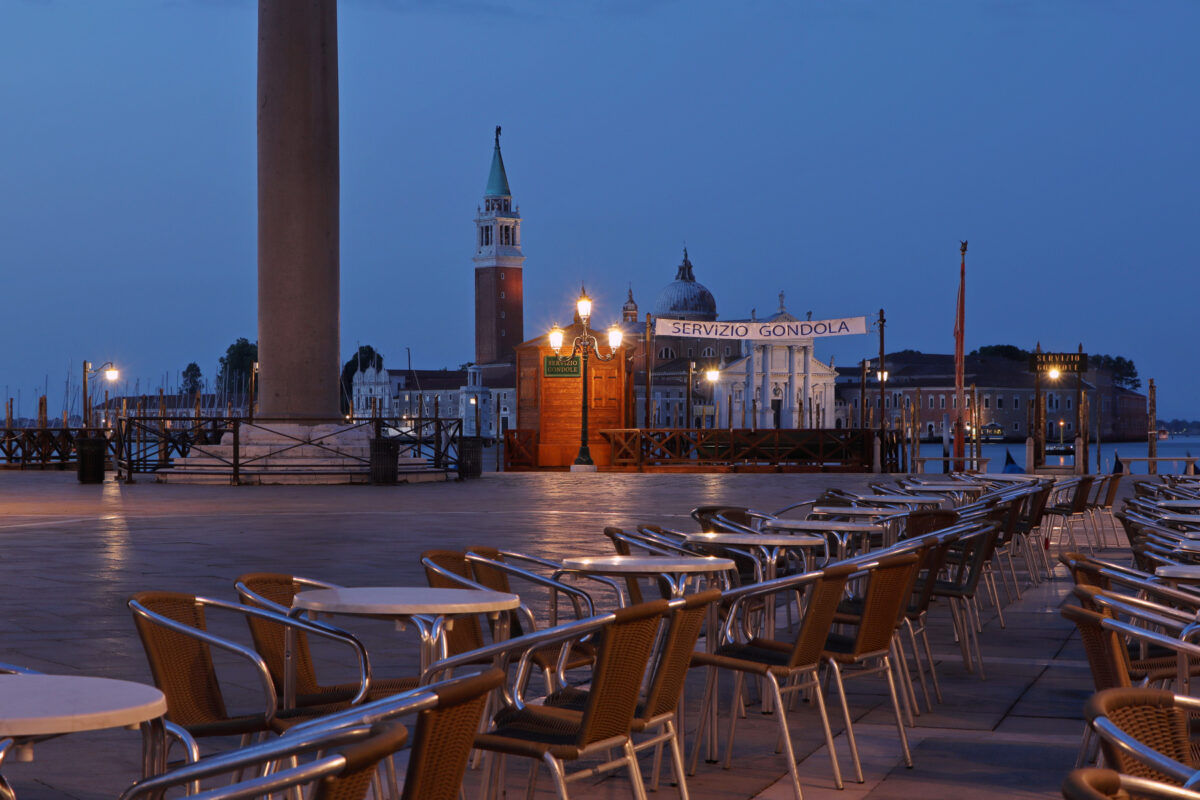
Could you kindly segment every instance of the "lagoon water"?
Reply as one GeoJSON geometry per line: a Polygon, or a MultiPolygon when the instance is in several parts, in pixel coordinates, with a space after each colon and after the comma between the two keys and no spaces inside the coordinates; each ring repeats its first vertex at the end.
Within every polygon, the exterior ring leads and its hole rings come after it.
{"type": "MultiPolygon", "coordinates": [[[[1115,454],[1124,457],[1146,457],[1148,448],[1147,440],[1109,443],[1102,441],[1099,456],[1101,472],[1112,472],[1115,454]]],[[[981,447],[981,457],[991,459],[988,465],[988,472],[1000,472],[1004,467],[1006,450],[1010,452],[1018,465],[1025,467],[1025,447],[1023,443],[984,443],[981,447]]],[[[1200,456],[1200,436],[1175,436],[1158,442],[1157,455],[1161,458],[1176,456],[1200,456]]],[[[942,455],[942,443],[922,443],[919,455],[935,457],[942,455]]],[[[1181,462],[1176,464],[1158,464],[1158,474],[1183,474],[1186,465],[1181,462]]],[[[1051,465],[1069,465],[1074,462],[1071,456],[1047,456],[1047,463],[1051,465]]],[[[1097,456],[1094,442],[1091,447],[1089,468],[1092,473],[1097,471],[1097,456]]],[[[1147,474],[1145,462],[1128,465],[1134,474],[1147,474]]],[[[939,465],[931,463],[929,467],[931,471],[940,470],[939,465]]]]}

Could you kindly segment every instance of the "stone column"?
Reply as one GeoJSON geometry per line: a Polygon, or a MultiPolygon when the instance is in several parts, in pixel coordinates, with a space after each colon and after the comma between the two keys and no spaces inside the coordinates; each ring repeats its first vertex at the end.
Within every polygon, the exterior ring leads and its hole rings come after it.
{"type": "Polygon", "coordinates": [[[761,396],[758,408],[759,412],[759,426],[763,428],[772,428],[773,417],[771,405],[772,396],[770,391],[771,385],[771,344],[761,345],[762,357],[761,396]]]}
{"type": "Polygon", "coordinates": [[[339,417],[339,194],[338,77],[336,0],[259,0],[258,95],[258,291],[260,412],[263,417],[333,419],[339,417]]]}
{"type": "MultiPolygon", "coordinates": [[[[811,361],[812,347],[811,344],[803,347],[803,368],[802,391],[803,396],[802,409],[802,414],[807,414],[811,406],[811,361]]],[[[813,424],[811,419],[806,418],[805,426],[810,428],[813,424]]]]}
{"type": "Polygon", "coordinates": [[[745,387],[743,395],[742,408],[742,424],[744,428],[746,425],[756,426],[757,422],[749,417],[752,407],[752,401],[754,389],[755,369],[754,364],[756,347],[751,343],[748,349],[748,356],[746,362],[745,387]]]}
{"type": "Polygon", "coordinates": [[[796,415],[796,344],[787,344],[787,402],[785,406],[787,410],[787,423],[786,428],[804,428],[804,406],[800,407],[800,414],[796,415]]]}

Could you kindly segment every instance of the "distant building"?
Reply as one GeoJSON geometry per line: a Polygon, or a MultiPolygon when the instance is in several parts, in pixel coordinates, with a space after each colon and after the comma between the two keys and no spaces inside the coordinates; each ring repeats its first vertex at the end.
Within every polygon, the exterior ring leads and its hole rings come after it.
{"type": "MultiPolygon", "coordinates": [[[[714,425],[752,428],[813,428],[824,422],[833,427],[836,373],[832,367],[815,359],[813,339],[774,343],[684,337],[654,336],[652,354],[651,418],[647,426],[645,404],[645,354],[639,351],[632,359],[635,400],[631,415],[637,425],[649,427],[705,427],[714,425]],[[689,365],[692,379],[692,408],[687,409],[689,365]],[[704,377],[707,370],[717,370],[718,379],[711,383],[704,377]]],[[[652,316],[706,322],[718,319],[716,299],[696,278],[686,247],[674,280],[659,292],[652,316]]],[[[638,309],[631,290],[622,315],[627,324],[637,321],[638,309]]],[[[798,321],[786,310],[781,292],[779,310],[763,321],[798,321]]],[[[749,319],[730,319],[725,321],[758,321],[753,312],[749,319]]]]}
{"type": "Polygon", "coordinates": [[[515,346],[523,340],[523,264],[519,207],[514,205],[499,145],[500,130],[497,126],[491,164],[482,208],[477,208],[474,262],[475,308],[475,363],[456,370],[360,370],[353,376],[352,393],[353,415],[366,418],[375,412],[386,419],[423,416],[458,417],[463,421],[463,434],[498,438],[509,428],[515,428],[517,405],[515,401],[515,346]],[[475,430],[478,407],[479,431],[475,430]]]}
{"type": "MultiPolygon", "coordinates": [[[[924,438],[938,438],[951,431],[957,412],[954,355],[903,352],[885,355],[886,378],[881,409],[878,358],[866,362],[867,382],[863,392],[862,365],[839,369],[836,410],[839,427],[879,424],[881,411],[889,427],[896,427],[919,406],[920,427],[924,438]]],[[[971,408],[978,396],[979,424],[1000,424],[1008,441],[1021,441],[1030,435],[1035,403],[1035,377],[1023,362],[996,357],[966,356],[964,367],[964,410],[971,408]]],[[[1114,385],[1109,370],[1092,370],[1081,376],[1082,392],[1088,395],[1090,423],[1088,438],[1094,438],[1098,426],[1102,441],[1114,441],[1146,438],[1146,396],[1114,385]]],[[[1042,376],[1047,441],[1058,438],[1060,425],[1065,439],[1076,437],[1076,381],[1073,374],[1065,374],[1056,381],[1042,376]]]]}

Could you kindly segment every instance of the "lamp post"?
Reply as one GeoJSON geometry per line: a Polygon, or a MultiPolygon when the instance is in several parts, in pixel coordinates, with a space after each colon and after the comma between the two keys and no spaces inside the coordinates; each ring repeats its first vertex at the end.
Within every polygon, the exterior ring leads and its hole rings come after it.
{"type": "Polygon", "coordinates": [[[569,355],[563,356],[564,331],[556,325],[549,334],[549,342],[559,361],[568,361],[580,353],[582,362],[581,371],[582,384],[581,419],[581,437],[579,451],[571,471],[595,471],[588,444],[588,369],[589,359],[592,354],[600,361],[612,360],[621,344],[622,332],[618,326],[612,325],[608,332],[609,355],[605,356],[599,351],[599,342],[588,327],[593,304],[582,286],[581,294],[577,302],[577,312],[582,325],[582,333],[574,338],[569,355]]]}
{"type": "Polygon", "coordinates": [[[719,370],[711,367],[704,371],[704,376],[709,385],[709,395],[710,401],[713,411],[713,429],[719,428],[719,408],[717,404],[716,393],[717,382],[720,376],[719,370]]]}
{"type": "Polygon", "coordinates": [[[84,360],[83,365],[82,388],[82,426],[85,430],[90,427],[91,419],[89,393],[89,378],[98,374],[103,371],[105,379],[110,383],[115,382],[119,377],[119,371],[110,361],[98,367],[93,367],[91,362],[84,360]]]}
{"type": "Polygon", "coordinates": [[[1063,436],[1065,423],[1063,419],[1060,419],[1058,423],[1059,427],[1060,437],[1060,453],[1064,444],[1064,440],[1063,436]]]}

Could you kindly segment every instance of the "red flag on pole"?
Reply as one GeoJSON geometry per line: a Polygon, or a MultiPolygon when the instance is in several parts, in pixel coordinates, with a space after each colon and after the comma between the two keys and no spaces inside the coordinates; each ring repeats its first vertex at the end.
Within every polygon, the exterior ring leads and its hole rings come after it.
{"type": "Polygon", "coordinates": [[[965,465],[961,460],[964,456],[964,428],[963,424],[964,404],[964,345],[965,323],[965,254],[967,250],[967,241],[961,241],[960,285],[958,292],[954,332],[955,340],[955,381],[956,403],[954,442],[955,469],[961,471],[965,465]]]}

